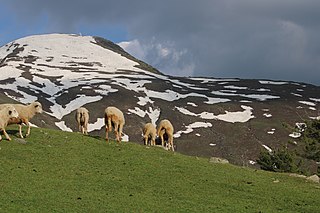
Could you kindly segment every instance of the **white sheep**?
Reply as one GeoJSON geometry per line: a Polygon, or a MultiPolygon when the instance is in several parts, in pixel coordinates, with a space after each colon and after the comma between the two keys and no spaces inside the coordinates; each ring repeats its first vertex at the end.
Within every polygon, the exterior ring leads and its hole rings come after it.
{"type": "Polygon", "coordinates": [[[151,146],[155,146],[155,141],[157,133],[156,132],[156,128],[152,123],[149,123],[145,124],[145,125],[143,129],[143,133],[144,143],[146,145],[148,145],[149,140],[151,145],[151,146]]]}
{"type": "Polygon", "coordinates": [[[82,107],[81,107],[77,109],[76,114],[76,119],[78,124],[79,130],[83,134],[88,135],[88,126],[89,116],[89,112],[86,108],[82,107]]]}
{"type": "Polygon", "coordinates": [[[112,131],[112,127],[114,127],[115,134],[117,142],[119,142],[120,144],[122,132],[123,131],[123,127],[125,123],[124,115],[123,115],[122,111],[115,107],[111,106],[105,109],[105,121],[106,135],[106,139],[107,143],[109,141],[108,136],[108,132],[111,131],[112,131]]]}
{"type": "Polygon", "coordinates": [[[157,133],[161,140],[161,143],[164,148],[164,144],[166,138],[167,141],[166,146],[167,147],[169,151],[171,149],[173,151],[174,151],[173,140],[173,134],[174,130],[173,126],[169,120],[165,119],[163,121],[162,119],[158,126],[157,133]]]}
{"type": "MultiPolygon", "coordinates": [[[[42,107],[41,103],[37,102],[34,102],[28,105],[18,104],[10,104],[11,105],[15,108],[19,115],[17,118],[11,118],[8,123],[8,125],[13,124],[19,124],[19,134],[21,138],[23,138],[22,131],[22,125],[23,123],[27,125],[28,127],[26,135],[26,137],[30,135],[30,129],[31,129],[29,121],[31,119],[38,113],[42,113],[42,107]]],[[[1,104],[0,106],[0,110],[1,109],[9,104],[1,104]]]]}
{"type": "MultiPolygon", "coordinates": [[[[13,118],[17,118],[19,114],[13,106],[8,104],[0,109],[0,130],[2,130],[4,135],[5,136],[7,140],[11,141],[11,139],[5,130],[6,126],[7,126],[10,119],[13,118]]],[[[2,140],[2,136],[0,134],[0,140],[2,140]]]]}

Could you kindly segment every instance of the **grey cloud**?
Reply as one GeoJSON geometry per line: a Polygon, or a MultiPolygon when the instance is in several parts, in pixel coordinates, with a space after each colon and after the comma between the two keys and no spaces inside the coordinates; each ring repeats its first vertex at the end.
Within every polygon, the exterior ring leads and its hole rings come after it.
{"type": "Polygon", "coordinates": [[[128,30],[129,38],[138,40],[146,52],[144,58],[148,62],[170,74],[184,75],[185,68],[187,75],[202,76],[277,79],[309,82],[320,85],[320,2],[316,0],[241,0],[204,0],[200,1],[186,0],[172,0],[156,1],[140,0],[132,1],[118,0],[64,1],[58,0],[52,1],[31,0],[27,1],[11,0],[5,2],[13,7],[22,20],[39,18],[43,13],[47,14],[50,24],[48,30],[71,32],[81,23],[86,23],[97,27],[102,26],[106,28],[112,25],[122,25],[128,30]],[[166,57],[162,57],[157,52],[157,44],[172,51],[166,57]],[[179,55],[178,61],[172,57],[179,55]]]}

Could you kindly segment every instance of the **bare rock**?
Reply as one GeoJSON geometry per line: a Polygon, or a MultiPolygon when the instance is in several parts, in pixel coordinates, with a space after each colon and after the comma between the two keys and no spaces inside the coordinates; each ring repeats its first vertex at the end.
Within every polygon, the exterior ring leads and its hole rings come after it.
{"type": "Polygon", "coordinates": [[[230,162],[226,159],[215,157],[211,157],[209,160],[210,163],[214,163],[227,164],[230,162]]]}
{"type": "Polygon", "coordinates": [[[320,179],[319,176],[315,175],[313,175],[306,178],[308,181],[319,183],[320,183],[320,179]]]}

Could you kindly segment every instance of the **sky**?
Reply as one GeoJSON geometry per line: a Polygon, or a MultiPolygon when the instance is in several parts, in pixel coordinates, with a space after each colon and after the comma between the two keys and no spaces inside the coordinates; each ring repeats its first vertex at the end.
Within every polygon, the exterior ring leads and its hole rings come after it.
{"type": "Polygon", "coordinates": [[[16,39],[30,35],[52,33],[71,33],[103,37],[117,43],[127,51],[136,57],[152,65],[167,75],[227,78],[262,79],[294,81],[320,85],[320,0],[178,0],[163,0],[159,1],[149,0],[79,0],[75,1],[57,0],[53,1],[37,0],[0,0],[0,46],[16,39]]]}

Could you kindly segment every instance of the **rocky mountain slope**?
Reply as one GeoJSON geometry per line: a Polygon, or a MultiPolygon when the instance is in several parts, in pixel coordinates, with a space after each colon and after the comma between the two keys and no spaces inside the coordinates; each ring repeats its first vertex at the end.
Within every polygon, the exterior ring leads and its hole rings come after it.
{"type": "Polygon", "coordinates": [[[42,103],[45,113],[36,117],[32,120],[33,124],[40,127],[55,128],[67,131],[77,131],[74,115],[77,108],[83,106],[90,110],[90,120],[89,131],[91,135],[104,136],[104,109],[108,106],[115,105],[125,113],[126,123],[124,129],[125,139],[142,144],[141,131],[142,126],[147,122],[157,123],[162,119],[166,118],[171,120],[175,128],[175,142],[177,151],[185,154],[199,156],[214,156],[226,158],[231,162],[240,165],[254,165],[255,161],[261,150],[266,149],[270,151],[278,147],[287,146],[291,148],[299,148],[299,134],[295,128],[296,123],[300,123],[319,116],[320,87],[303,83],[280,81],[206,78],[184,78],[164,75],[152,67],[128,54],[116,44],[101,38],[96,37],[60,34],[50,34],[26,37],[12,42],[0,48],[0,102],[16,102],[27,103],[37,100],[42,103]]]}

